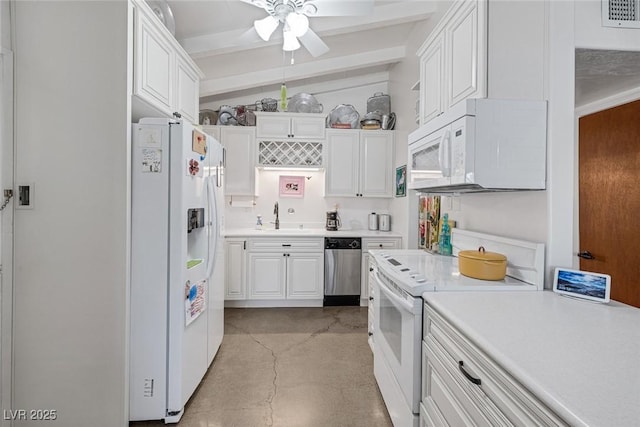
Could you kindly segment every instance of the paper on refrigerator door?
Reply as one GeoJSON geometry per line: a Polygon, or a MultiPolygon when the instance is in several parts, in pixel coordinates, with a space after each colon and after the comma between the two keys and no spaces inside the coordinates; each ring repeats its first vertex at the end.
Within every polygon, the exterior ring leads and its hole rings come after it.
{"type": "Polygon", "coordinates": [[[185,304],[186,326],[190,324],[202,314],[206,307],[206,279],[193,284],[188,279],[185,285],[185,304]]]}
{"type": "Polygon", "coordinates": [[[161,173],[162,155],[162,150],[154,148],[142,148],[141,151],[142,155],[141,166],[141,171],[144,173],[161,173]]]}

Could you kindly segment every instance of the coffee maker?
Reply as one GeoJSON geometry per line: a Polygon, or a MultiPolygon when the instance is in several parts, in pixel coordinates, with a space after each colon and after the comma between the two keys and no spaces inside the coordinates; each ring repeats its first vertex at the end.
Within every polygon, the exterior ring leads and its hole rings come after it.
{"type": "Polygon", "coordinates": [[[333,211],[327,211],[326,214],[326,230],[331,231],[337,231],[341,225],[337,210],[333,211]]]}

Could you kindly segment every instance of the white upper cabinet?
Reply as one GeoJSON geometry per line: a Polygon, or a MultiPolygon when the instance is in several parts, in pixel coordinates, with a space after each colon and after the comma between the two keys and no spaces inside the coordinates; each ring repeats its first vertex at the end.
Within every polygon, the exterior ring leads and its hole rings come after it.
{"type": "Polygon", "coordinates": [[[175,112],[179,113],[188,122],[197,123],[199,106],[199,80],[204,75],[155,15],[146,3],[137,0],[133,1],[135,18],[134,23],[134,96],[160,113],[169,117],[175,112]]]}
{"type": "Polygon", "coordinates": [[[326,116],[322,114],[290,113],[266,112],[256,112],[256,135],[258,140],[286,139],[307,140],[324,140],[325,136],[325,122],[326,116]]]}
{"type": "Polygon", "coordinates": [[[333,130],[327,130],[326,155],[327,160],[325,178],[325,196],[340,197],[393,197],[394,135],[392,131],[333,130]]]}
{"type": "Polygon", "coordinates": [[[450,108],[461,100],[472,97],[486,97],[486,1],[482,0],[455,1],[418,51],[420,58],[420,124],[423,124],[450,108]]]}
{"type": "Polygon", "coordinates": [[[437,116],[443,111],[443,107],[444,83],[443,79],[444,67],[444,36],[439,34],[425,47],[425,51],[420,60],[420,72],[419,123],[425,123],[437,116]]]}
{"type": "Polygon", "coordinates": [[[487,0],[458,0],[453,2],[418,51],[420,68],[419,101],[419,124],[423,125],[461,101],[468,98],[528,99],[544,100],[544,81],[546,12],[544,2],[487,0]]]}
{"type": "Polygon", "coordinates": [[[257,196],[256,173],[256,152],[255,127],[231,126],[224,126],[220,128],[220,142],[225,148],[226,155],[225,176],[225,195],[253,196],[257,196]]]}
{"type": "Polygon", "coordinates": [[[176,99],[176,109],[184,118],[193,123],[198,123],[199,113],[199,75],[181,56],[177,56],[176,77],[177,88],[176,99]]]}
{"type": "Polygon", "coordinates": [[[486,39],[483,35],[486,31],[484,23],[486,19],[486,2],[480,1],[467,1],[462,3],[462,7],[455,13],[450,23],[445,28],[445,40],[447,44],[445,63],[448,78],[447,92],[445,98],[445,108],[448,109],[457,103],[467,98],[486,97],[486,39]]]}

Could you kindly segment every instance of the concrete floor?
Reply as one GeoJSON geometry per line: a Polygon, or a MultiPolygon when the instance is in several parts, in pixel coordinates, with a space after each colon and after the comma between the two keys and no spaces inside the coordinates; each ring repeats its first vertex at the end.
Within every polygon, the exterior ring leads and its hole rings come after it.
{"type": "MultiPolygon", "coordinates": [[[[353,307],[310,308],[225,309],[225,335],[218,354],[203,381],[187,405],[180,427],[259,427],[263,426],[302,427],[377,427],[388,427],[392,425],[373,376],[373,357],[367,342],[367,308],[353,307]]],[[[130,426],[158,426],[164,424],[157,422],[137,422],[130,426]]]]}

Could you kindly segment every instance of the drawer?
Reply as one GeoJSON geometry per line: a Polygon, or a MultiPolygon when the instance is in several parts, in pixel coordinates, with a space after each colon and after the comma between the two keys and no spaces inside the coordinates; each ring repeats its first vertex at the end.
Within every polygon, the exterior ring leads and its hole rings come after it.
{"type": "Polygon", "coordinates": [[[362,239],[362,243],[363,251],[371,250],[376,249],[400,249],[401,245],[401,238],[376,238],[374,239],[362,239]]]}
{"type": "MultiPolygon", "coordinates": [[[[552,426],[562,426],[566,424],[530,392],[481,351],[437,313],[425,303],[425,311],[423,333],[427,349],[423,348],[423,359],[434,355],[440,363],[469,395],[485,403],[481,406],[485,417],[494,421],[496,425],[506,424],[552,426]],[[465,377],[459,366],[460,360],[464,364],[463,368],[473,377],[481,381],[481,385],[474,384],[465,377]]],[[[430,363],[428,359],[422,363],[430,363]]]]}
{"type": "Polygon", "coordinates": [[[450,362],[441,346],[432,339],[422,344],[422,402],[428,406],[434,414],[434,417],[445,419],[447,424],[453,426],[471,425],[488,427],[509,425],[508,421],[503,417],[493,403],[484,397],[480,388],[466,379],[458,370],[457,366],[450,362]]]}
{"type": "Polygon", "coordinates": [[[324,249],[324,240],[321,238],[314,239],[304,238],[289,238],[285,239],[279,238],[252,238],[248,240],[248,250],[255,252],[317,252],[321,253],[324,249]]]}

